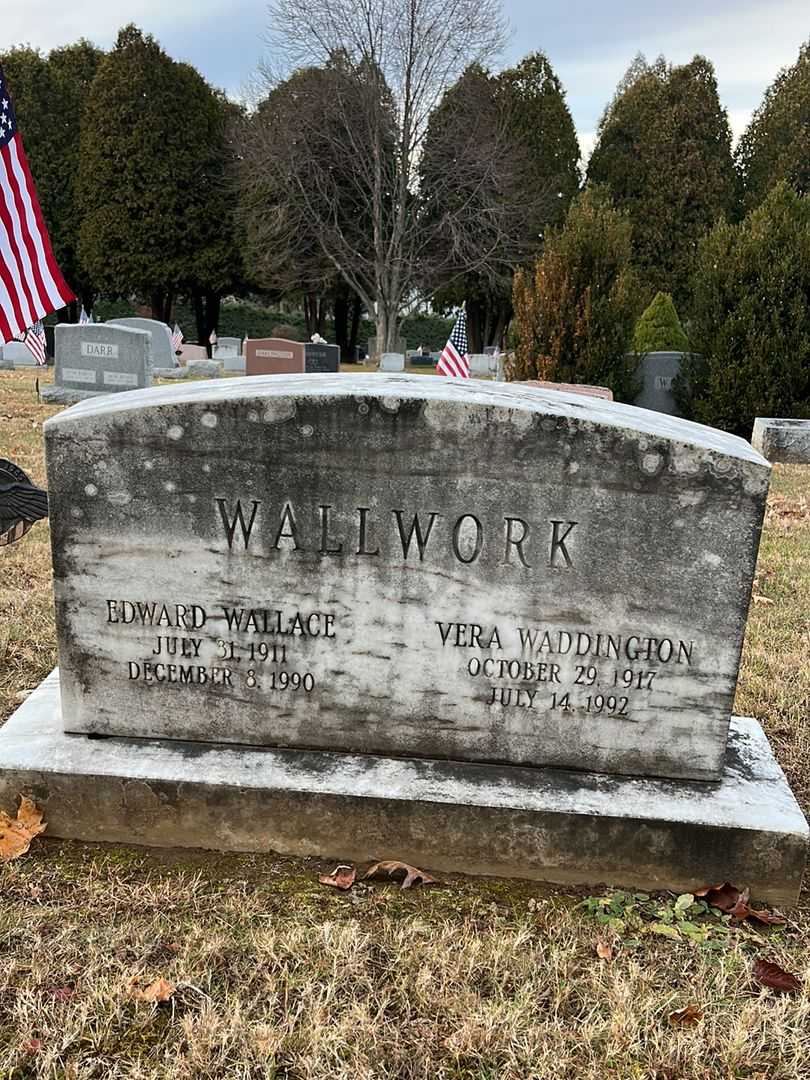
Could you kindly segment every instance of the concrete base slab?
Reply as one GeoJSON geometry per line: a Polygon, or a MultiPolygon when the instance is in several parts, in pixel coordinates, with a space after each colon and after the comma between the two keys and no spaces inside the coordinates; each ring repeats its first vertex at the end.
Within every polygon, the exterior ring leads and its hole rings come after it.
{"type": "Polygon", "coordinates": [[[72,404],[92,398],[108,396],[111,391],[86,391],[54,385],[50,385],[41,388],[41,401],[53,404],[72,404]]]}
{"type": "Polygon", "coordinates": [[[261,749],[164,740],[89,737],[63,733],[57,672],[52,673],[0,730],[0,806],[12,811],[19,793],[30,794],[44,810],[50,836],[88,840],[324,856],[359,861],[395,857],[436,870],[520,877],[570,885],[606,884],[682,891],[727,880],[750,887],[754,897],[784,906],[797,902],[805,862],[809,828],[757,722],[734,717],[724,775],[718,784],[612,776],[568,771],[361,756],[327,752],[261,749]]]}

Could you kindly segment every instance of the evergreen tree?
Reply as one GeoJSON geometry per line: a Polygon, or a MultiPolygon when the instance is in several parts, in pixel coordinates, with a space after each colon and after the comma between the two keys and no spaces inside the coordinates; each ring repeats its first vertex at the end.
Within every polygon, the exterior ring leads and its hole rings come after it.
{"type": "Polygon", "coordinates": [[[810,417],[810,235],[810,195],[799,196],[784,181],[771,190],[764,202],[737,225],[720,223],[700,244],[694,283],[695,306],[690,330],[696,353],[685,362],[675,390],[684,412],[698,421],[750,437],[755,416],[810,417]]]}
{"type": "MultiPolygon", "coordinates": [[[[120,30],[115,47],[103,60],[91,88],[82,122],[78,190],[82,215],[79,252],[100,290],[111,295],[137,295],[150,298],[154,317],[169,321],[174,297],[180,285],[214,301],[226,284],[232,262],[222,253],[229,250],[229,221],[222,192],[226,173],[225,128],[226,106],[192,67],[172,61],[152,38],[131,25],[120,30]]],[[[200,338],[206,339],[217,318],[215,309],[201,319],[200,338]]]]}
{"type": "Polygon", "coordinates": [[[670,351],[687,352],[689,348],[688,339],[683,329],[671,296],[659,291],[637,322],[633,339],[633,348],[635,352],[640,353],[659,351],[670,351]]]}
{"type": "Polygon", "coordinates": [[[736,159],[743,182],[746,209],[751,209],[760,204],[770,189],[781,180],[785,180],[801,195],[810,191],[810,40],[801,49],[796,63],[780,72],[773,84],[766,91],[763,102],[756,111],[737,148],[736,159]]]}
{"type": "Polygon", "coordinates": [[[571,206],[563,228],[549,231],[543,255],[532,270],[519,270],[515,277],[514,301],[517,347],[507,375],[511,379],[538,379],[609,386],[618,400],[631,401],[636,393],[635,358],[627,355],[639,309],[639,287],[632,265],[631,226],[624,216],[614,209],[604,191],[589,188],[571,206]]]}
{"type": "Polygon", "coordinates": [[[588,167],[588,181],[608,186],[616,206],[627,212],[632,223],[635,263],[652,289],[671,293],[682,310],[689,302],[689,282],[698,241],[723,216],[735,215],[738,191],[731,153],[731,137],[726,113],[719,102],[713,65],[703,57],[696,56],[688,65],[674,67],[661,58],[651,65],[638,58],[620,85],[599,126],[597,143],[588,167]]]}
{"type": "MultiPolygon", "coordinates": [[[[579,146],[562,85],[544,53],[533,53],[495,78],[477,64],[470,67],[447,93],[432,116],[421,167],[421,197],[429,209],[434,190],[440,189],[448,168],[457,176],[457,189],[451,197],[469,209],[463,234],[455,217],[452,228],[437,227],[432,246],[458,249],[456,264],[443,267],[445,281],[434,282],[426,274],[427,284],[438,285],[437,300],[440,305],[467,302],[468,330],[473,351],[499,343],[511,317],[512,279],[516,266],[529,264],[541,252],[545,228],[562,222],[579,185],[579,146]]],[[[440,215],[449,197],[443,193],[436,217],[440,215]]]]}

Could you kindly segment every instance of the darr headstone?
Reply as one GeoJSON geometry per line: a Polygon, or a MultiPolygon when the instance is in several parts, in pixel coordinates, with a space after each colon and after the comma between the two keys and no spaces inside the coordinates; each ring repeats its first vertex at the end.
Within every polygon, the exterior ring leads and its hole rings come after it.
{"type": "Polygon", "coordinates": [[[246,375],[255,375],[301,373],[305,372],[305,349],[303,343],[277,338],[268,338],[264,339],[248,339],[245,343],[246,375]]]}
{"type": "Polygon", "coordinates": [[[58,324],[55,329],[56,356],[53,386],[42,388],[42,400],[69,403],[100,395],[113,394],[151,386],[152,381],[151,340],[148,332],[127,327],[102,323],[98,324],[58,324]]]}
{"type": "Polygon", "coordinates": [[[108,320],[108,324],[128,327],[149,332],[152,338],[152,363],[154,369],[165,369],[177,366],[177,361],[172,344],[172,333],[168,325],[157,320],[133,316],[108,320]]]}

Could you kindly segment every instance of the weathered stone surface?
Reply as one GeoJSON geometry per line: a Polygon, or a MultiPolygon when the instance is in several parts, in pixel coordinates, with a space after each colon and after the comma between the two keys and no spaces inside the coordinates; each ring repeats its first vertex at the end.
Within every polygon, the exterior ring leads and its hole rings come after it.
{"type": "Polygon", "coordinates": [[[340,349],[337,345],[305,343],[305,370],[309,373],[337,373],[340,369],[340,349]]]}
{"type": "Polygon", "coordinates": [[[301,373],[305,371],[305,344],[285,339],[268,338],[266,339],[246,339],[245,344],[246,374],[250,376],[256,375],[301,373]]]}
{"type": "Polygon", "coordinates": [[[206,359],[190,359],[186,366],[190,376],[197,377],[216,377],[220,375],[222,370],[221,366],[216,360],[206,359]]]}
{"type": "Polygon", "coordinates": [[[546,390],[554,390],[566,393],[578,394],[591,397],[595,397],[610,401],[613,401],[613,394],[610,388],[585,384],[556,383],[543,380],[528,380],[518,384],[546,390]]]}
{"type": "Polygon", "coordinates": [[[113,319],[108,321],[106,325],[124,326],[145,331],[151,335],[152,353],[152,363],[154,368],[169,369],[176,366],[176,359],[172,341],[172,332],[168,325],[157,320],[133,316],[113,319]]]}
{"type": "Polygon", "coordinates": [[[384,372],[400,372],[404,371],[405,361],[405,356],[401,353],[384,353],[380,356],[379,365],[379,371],[384,372]]]}
{"type": "Polygon", "coordinates": [[[810,464],[810,419],[764,418],[757,417],[755,421],[751,440],[753,447],[771,462],[802,464],[810,464]]]}
{"type": "Polygon", "coordinates": [[[660,351],[646,353],[641,357],[639,375],[643,387],[633,403],[639,407],[673,416],[681,416],[672,388],[675,377],[679,374],[684,353],[660,351]]]}
{"type": "Polygon", "coordinates": [[[113,394],[151,386],[152,374],[150,335],[142,330],[109,324],[58,324],[55,328],[55,388],[71,392],[65,396],[64,400],[83,400],[85,395],[94,396],[113,394]]]}
{"type": "Polygon", "coordinates": [[[472,376],[491,376],[496,374],[498,369],[498,360],[493,354],[468,354],[468,359],[472,376]]]}
{"type": "Polygon", "coordinates": [[[787,907],[797,902],[806,855],[808,827],[755,720],[732,720],[727,758],[719,785],[449,762],[409,760],[308,751],[258,750],[165,740],[91,739],[63,733],[55,672],[34,692],[0,731],[0,807],[12,813],[20,792],[29,793],[44,808],[49,835],[87,840],[328,856],[361,862],[396,856],[431,870],[512,876],[571,885],[608,885],[686,892],[715,881],[746,882],[756,899],[787,907]]]}
{"type": "Polygon", "coordinates": [[[180,366],[175,368],[169,369],[155,370],[153,374],[156,379],[164,379],[179,380],[188,379],[191,375],[190,370],[185,366],[180,366]]]}
{"type": "Polygon", "coordinates": [[[191,360],[208,360],[208,355],[206,347],[198,344],[184,344],[181,346],[179,360],[181,365],[185,365],[191,360]]]}
{"type": "Polygon", "coordinates": [[[710,429],[609,402],[501,384],[373,374],[283,377],[167,386],[79,406],[45,423],[65,723],[71,730],[471,760],[563,765],[604,771],[712,779],[720,775],[770,467],[745,441],[710,429]]]}
{"type": "Polygon", "coordinates": [[[218,360],[223,361],[230,358],[239,357],[241,353],[242,342],[240,338],[234,337],[220,337],[213,349],[213,357],[218,360]]]}

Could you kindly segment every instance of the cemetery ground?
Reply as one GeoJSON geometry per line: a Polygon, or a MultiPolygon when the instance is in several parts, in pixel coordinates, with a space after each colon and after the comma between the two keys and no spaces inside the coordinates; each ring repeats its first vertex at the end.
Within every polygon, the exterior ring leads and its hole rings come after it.
{"type": "MultiPolygon", "coordinates": [[[[0,1077],[441,1078],[451,1080],[744,1078],[806,1080],[810,1065],[810,887],[782,925],[769,926],[701,911],[672,896],[630,895],[595,887],[592,895],[527,883],[444,875],[440,885],[403,890],[379,879],[342,893],[317,882],[335,866],[321,861],[85,844],[37,838],[28,854],[0,868],[0,1077]],[[760,987],[751,973],[758,957],[777,963],[803,981],[800,991],[782,994],[760,987]]],[[[805,813],[810,812],[810,467],[776,466],[773,478],[734,712],[760,719],[805,813]]],[[[0,553],[0,721],[56,662],[47,524],[41,522],[19,543],[0,553]]],[[[34,371],[0,372],[1,451],[45,485],[41,423],[59,409],[36,403],[34,371]]]]}

